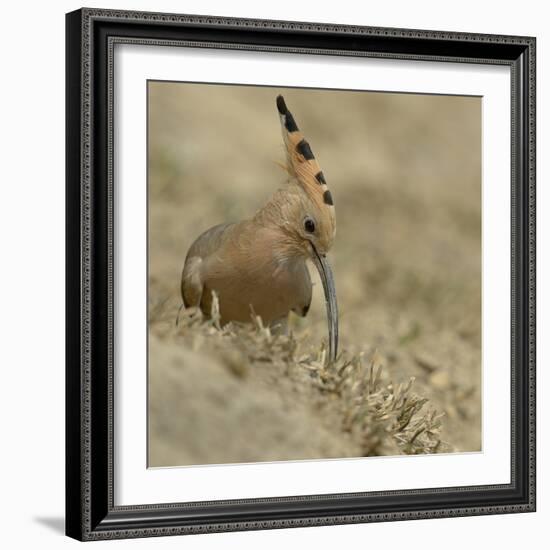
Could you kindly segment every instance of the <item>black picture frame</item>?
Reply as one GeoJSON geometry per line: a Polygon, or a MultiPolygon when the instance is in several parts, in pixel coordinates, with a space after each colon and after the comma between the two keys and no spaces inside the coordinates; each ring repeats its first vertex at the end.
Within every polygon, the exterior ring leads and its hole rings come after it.
{"type": "Polygon", "coordinates": [[[92,540],[255,529],[263,529],[535,511],[535,44],[535,38],[306,23],[88,9],[82,9],[66,15],[66,489],[66,534],[80,540],[92,540]],[[113,129],[113,44],[126,42],[156,45],[199,45],[204,47],[379,57],[401,59],[508,65],[511,69],[512,81],[511,136],[511,187],[502,190],[511,193],[511,264],[512,276],[511,373],[511,483],[500,485],[411,490],[188,503],[158,504],[115,507],[113,499],[113,298],[113,156],[111,136],[113,129]]]}

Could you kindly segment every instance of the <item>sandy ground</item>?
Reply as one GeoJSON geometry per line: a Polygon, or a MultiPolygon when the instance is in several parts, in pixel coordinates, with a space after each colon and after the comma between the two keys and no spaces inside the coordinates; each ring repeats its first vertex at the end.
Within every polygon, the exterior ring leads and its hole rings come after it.
{"type": "Polygon", "coordinates": [[[149,83],[149,465],[158,466],[423,452],[480,450],[481,432],[481,263],[481,100],[475,98],[164,83],[149,83]],[[184,256],[193,240],[210,226],[251,216],[286,178],[276,163],[284,158],[274,97],[282,92],[321,165],[336,203],[337,235],[330,256],[336,280],[340,314],[340,345],[344,352],[340,373],[325,373],[317,356],[327,331],[322,289],[314,269],[311,276],[315,282],[312,307],[306,319],[291,317],[293,339],[272,339],[257,327],[225,334],[211,324],[185,318],[178,328],[173,325],[180,302],[179,285],[184,256]],[[395,408],[409,411],[407,403],[422,403],[407,427],[395,428],[405,417],[385,418],[375,414],[377,399],[387,399],[413,376],[415,381],[405,401],[395,408]],[[367,415],[349,422],[351,403],[364,398],[357,394],[376,352],[376,363],[384,366],[367,415]],[[425,417],[431,410],[445,413],[437,430],[425,417]],[[417,420],[424,428],[420,437],[409,431],[417,420]],[[342,367],[362,354],[362,366],[342,367]]]}

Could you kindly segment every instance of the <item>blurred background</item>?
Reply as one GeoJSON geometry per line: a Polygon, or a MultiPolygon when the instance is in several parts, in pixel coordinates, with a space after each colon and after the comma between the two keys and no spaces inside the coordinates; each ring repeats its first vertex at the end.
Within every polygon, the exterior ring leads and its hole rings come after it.
{"type": "MultiPolygon", "coordinates": [[[[262,376],[257,369],[245,377],[234,364],[241,359],[217,357],[201,339],[185,337],[173,327],[178,308],[180,276],[187,249],[200,233],[216,224],[250,217],[285,180],[285,172],[275,163],[285,160],[275,97],[281,92],[323,169],[336,205],[337,235],[329,257],[335,274],[340,314],[340,348],[351,355],[376,351],[383,364],[385,381],[399,383],[415,378],[414,388],[444,414],[442,436],[451,451],[481,451],[481,98],[158,82],[148,83],[149,292],[149,466],[355,456],[358,447],[306,395],[296,399],[302,390],[274,369],[262,376]]],[[[313,347],[326,337],[325,304],[315,268],[310,270],[315,283],[312,306],[306,319],[291,317],[292,331],[313,347]]]]}

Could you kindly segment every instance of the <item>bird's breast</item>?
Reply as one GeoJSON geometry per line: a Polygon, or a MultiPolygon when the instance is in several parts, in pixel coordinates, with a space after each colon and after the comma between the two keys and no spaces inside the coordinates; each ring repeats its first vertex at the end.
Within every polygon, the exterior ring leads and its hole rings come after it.
{"type": "MultiPolygon", "coordinates": [[[[205,300],[209,301],[212,289],[218,294],[221,318],[224,323],[231,321],[249,322],[252,314],[260,316],[266,325],[287,316],[291,310],[300,313],[307,311],[311,298],[311,281],[305,258],[299,257],[281,258],[270,234],[260,231],[254,235],[228,240],[228,244],[211,257],[204,270],[205,300]]],[[[208,310],[209,304],[205,302],[203,309],[208,310]]]]}

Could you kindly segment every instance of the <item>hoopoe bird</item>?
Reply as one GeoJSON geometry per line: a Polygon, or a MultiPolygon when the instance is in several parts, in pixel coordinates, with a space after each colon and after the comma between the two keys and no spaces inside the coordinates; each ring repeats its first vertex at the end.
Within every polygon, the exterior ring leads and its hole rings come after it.
{"type": "Polygon", "coordinates": [[[219,300],[220,321],[224,324],[231,321],[250,322],[253,314],[258,315],[266,325],[286,327],[289,312],[305,317],[309,310],[312,297],[312,284],[306,261],[310,259],[319,271],[324,291],[328,321],[328,361],[336,360],[338,341],[338,313],[334,277],[326,256],[333,243],[336,228],[334,204],[324,176],[310,146],[299,129],[283,98],[280,94],[276,100],[281,124],[286,157],[287,184],[275,192],[264,206],[251,218],[239,222],[216,225],[200,235],[191,246],[186,256],[181,279],[181,296],[185,307],[197,307],[206,315],[210,315],[214,290],[219,300]]]}

